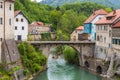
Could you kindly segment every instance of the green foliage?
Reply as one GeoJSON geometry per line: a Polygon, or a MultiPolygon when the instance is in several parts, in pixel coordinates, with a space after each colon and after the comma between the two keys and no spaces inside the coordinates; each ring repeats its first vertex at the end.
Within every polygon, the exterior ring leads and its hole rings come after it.
{"type": "Polygon", "coordinates": [[[59,11],[53,10],[52,12],[51,10],[50,17],[51,23],[54,25],[52,26],[55,31],[57,28],[57,24],[59,23],[62,13],[59,11]]]}
{"type": "Polygon", "coordinates": [[[9,73],[7,74],[11,75],[16,71],[21,69],[21,67],[19,66],[17,66],[13,68],[9,71],[9,73]]]}
{"type": "Polygon", "coordinates": [[[79,62],[77,61],[79,61],[77,53],[73,48],[69,46],[65,46],[65,49],[63,50],[63,54],[66,61],[71,64],[79,64],[79,62]]]}
{"type": "Polygon", "coordinates": [[[12,79],[9,75],[4,68],[4,67],[1,63],[0,65],[0,80],[12,80],[12,79]]]}
{"type": "Polygon", "coordinates": [[[23,11],[26,16],[27,16],[30,21],[30,22],[37,21],[42,21],[46,23],[49,23],[50,16],[49,15],[50,11],[54,9],[54,7],[46,5],[44,5],[37,3],[31,2],[31,0],[16,0],[15,3],[15,10],[19,10],[23,11]]]}
{"type": "Polygon", "coordinates": [[[120,76],[116,75],[115,77],[114,75],[115,80],[120,80],[120,76]]]}
{"type": "Polygon", "coordinates": [[[28,39],[26,40],[30,41],[34,41],[34,39],[29,33],[27,37],[28,39]]]}
{"type": "Polygon", "coordinates": [[[27,74],[31,72],[32,73],[36,72],[42,69],[42,65],[43,67],[46,63],[46,57],[43,55],[42,54],[39,50],[37,50],[31,45],[25,42],[21,43],[18,45],[18,48],[20,52],[23,64],[25,69],[24,74],[27,74]]]}
{"type": "Polygon", "coordinates": [[[6,75],[5,75],[1,78],[0,79],[1,80],[12,80],[12,78],[10,76],[6,75]]]}
{"type": "Polygon", "coordinates": [[[105,8],[105,11],[110,12],[112,12],[112,9],[110,8],[105,8]]]}
{"type": "Polygon", "coordinates": [[[41,39],[45,41],[51,40],[51,33],[41,33],[41,39]]]}
{"type": "MultiPolygon", "coordinates": [[[[19,10],[18,9],[23,11],[24,13],[28,18],[31,22],[34,21],[42,21],[47,24],[51,24],[52,25],[51,28],[52,26],[52,31],[55,31],[57,35],[56,34],[56,39],[54,40],[68,40],[70,39],[70,35],[78,26],[82,26],[83,25],[85,20],[92,14],[94,8],[96,10],[100,9],[104,9],[108,12],[111,12],[112,9],[99,4],[88,2],[82,3],[66,4],[59,7],[60,6],[56,7],[50,6],[37,3],[32,2],[29,0],[16,0],[15,5],[15,10],[19,10]]],[[[51,38],[47,36],[46,38],[46,35],[48,34],[42,34],[45,35],[42,40],[51,40],[51,38]]],[[[29,36],[28,35],[28,40],[32,40],[33,39],[29,36]]]]}

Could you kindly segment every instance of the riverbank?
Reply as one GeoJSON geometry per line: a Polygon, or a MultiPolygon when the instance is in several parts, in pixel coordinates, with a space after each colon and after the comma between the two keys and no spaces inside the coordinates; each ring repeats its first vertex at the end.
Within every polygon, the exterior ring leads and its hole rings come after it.
{"type": "Polygon", "coordinates": [[[46,71],[48,69],[47,66],[48,65],[45,65],[42,70],[38,71],[40,72],[34,73],[32,76],[34,77],[30,80],[33,80],[40,74],[44,71],[46,71]]]}

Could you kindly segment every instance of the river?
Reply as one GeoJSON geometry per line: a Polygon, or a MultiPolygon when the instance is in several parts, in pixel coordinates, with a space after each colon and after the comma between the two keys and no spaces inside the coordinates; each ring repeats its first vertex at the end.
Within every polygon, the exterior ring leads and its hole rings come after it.
{"type": "Polygon", "coordinates": [[[53,59],[51,54],[48,59],[48,70],[41,73],[40,72],[40,76],[39,74],[35,80],[102,80],[102,78],[98,76],[91,73],[84,69],[74,65],[71,65],[67,64],[65,60],[60,56],[59,55],[58,59],[53,59]]]}

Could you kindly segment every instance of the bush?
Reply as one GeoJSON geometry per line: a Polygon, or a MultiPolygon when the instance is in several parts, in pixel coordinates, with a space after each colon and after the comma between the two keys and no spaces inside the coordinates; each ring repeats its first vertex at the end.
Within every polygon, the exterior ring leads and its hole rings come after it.
{"type": "Polygon", "coordinates": [[[20,51],[23,64],[26,70],[23,72],[26,74],[30,73],[28,72],[32,73],[36,72],[42,69],[41,66],[45,65],[46,63],[46,57],[43,55],[42,54],[39,50],[37,50],[31,45],[25,42],[21,43],[18,45],[19,52],[20,51]]]}
{"type": "Polygon", "coordinates": [[[5,75],[1,78],[0,79],[1,80],[12,80],[10,76],[6,75],[5,75]]]}

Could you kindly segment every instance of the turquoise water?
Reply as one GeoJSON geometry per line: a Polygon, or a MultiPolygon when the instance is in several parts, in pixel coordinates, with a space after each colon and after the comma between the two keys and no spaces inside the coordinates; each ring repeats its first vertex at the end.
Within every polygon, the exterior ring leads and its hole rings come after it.
{"type": "Polygon", "coordinates": [[[89,72],[86,70],[74,65],[70,65],[66,63],[64,59],[60,57],[57,59],[53,59],[52,56],[51,54],[48,60],[48,70],[41,73],[40,72],[40,76],[39,74],[35,80],[102,80],[102,78],[89,72]]]}

